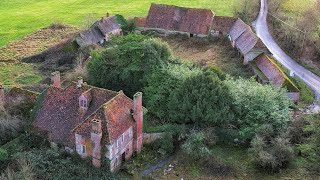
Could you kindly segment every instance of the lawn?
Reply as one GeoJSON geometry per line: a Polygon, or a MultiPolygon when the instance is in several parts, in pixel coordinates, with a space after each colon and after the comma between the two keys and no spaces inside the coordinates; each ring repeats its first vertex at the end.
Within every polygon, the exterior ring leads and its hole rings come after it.
{"type": "Polygon", "coordinates": [[[313,6],[316,1],[317,0],[285,0],[283,4],[283,8],[290,13],[299,13],[304,12],[304,11],[312,6],[313,6]]]}
{"type": "Polygon", "coordinates": [[[0,62],[0,84],[2,84],[5,86],[20,86],[33,85],[38,83],[42,80],[42,76],[38,73],[35,66],[31,64],[21,63],[8,63],[0,62]]]}
{"type": "Polygon", "coordinates": [[[97,18],[102,17],[107,11],[111,14],[121,14],[126,17],[135,16],[144,16],[147,14],[149,7],[152,2],[157,3],[172,4],[189,7],[196,7],[209,8],[219,15],[227,15],[231,16],[232,14],[233,5],[236,0],[228,0],[227,2],[224,0],[150,0],[116,0],[112,1],[104,0],[0,0],[0,46],[3,46],[13,41],[21,38],[42,27],[47,26],[55,22],[62,22],[78,26],[81,26],[86,18],[90,14],[97,18]]]}

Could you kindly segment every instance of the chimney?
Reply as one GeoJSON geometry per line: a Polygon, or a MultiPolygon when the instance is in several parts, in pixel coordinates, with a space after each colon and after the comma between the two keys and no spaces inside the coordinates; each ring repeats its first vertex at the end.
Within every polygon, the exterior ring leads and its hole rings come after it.
{"type": "Polygon", "coordinates": [[[109,17],[110,15],[108,11],[106,14],[106,17],[109,17]]]}
{"type": "Polygon", "coordinates": [[[51,78],[52,84],[55,88],[56,87],[60,88],[61,87],[60,72],[58,71],[54,71],[56,72],[51,73],[51,78]]]}
{"type": "Polygon", "coordinates": [[[133,97],[133,106],[134,104],[133,112],[133,116],[135,120],[136,124],[135,123],[134,140],[134,148],[137,153],[140,153],[142,146],[142,138],[143,132],[142,134],[143,123],[143,119],[142,94],[141,92],[137,92],[133,97]]]}
{"type": "Polygon", "coordinates": [[[77,84],[77,88],[81,88],[83,85],[83,79],[80,75],[78,78],[77,84]]]}
{"type": "Polygon", "coordinates": [[[104,17],[101,17],[101,22],[105,21],[104,20],[104,17]]]}
{"type": "Polygon", "coordinates": [[[0,85],[0,111],[3,110],[4,110],[4,103],[5,99],[3,98],[5,98],[4,89],[2,85],[0,85]]]}

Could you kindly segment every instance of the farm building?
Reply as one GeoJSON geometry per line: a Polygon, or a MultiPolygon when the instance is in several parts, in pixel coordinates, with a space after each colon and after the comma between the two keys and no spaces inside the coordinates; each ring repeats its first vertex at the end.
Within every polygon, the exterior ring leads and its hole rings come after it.
{"type": "Polygon", "coordinates": [[[258,82],[265,84],[270,83],[277,87],[283,87],[287,88],[288,92],[288,97],[295,102],[299,102],[300,94],[298,89],[294,84],[289,78],[276,63],[274,60],[264,53],[254,59],[253,61],[249,62],[249,64],[251,67],[256,76],[258,82]]]}
{"type": "Polygon", "coordinates": [[[237,19],[238,18],[233,17],[221,16],[214,16],[213,22],[212,25],[212,32],[224,35],[227,35],[233,25],[237,19]]]}
{"type": "Polygon", "coordinates": [[[189,35],[190,37],[197,36],[208,36],[210,32],[214,15],[212,11],[208,9],[188,8],[175,6],[171,5],[155,4],[151,4],[151,6],[147,17],[144,24],[143,18],[138,18],[136,22],[137,28],[144,31],[148,30],[163,31],[165,35],[173,33],[181,33],[189,35]]]}
{"type": "Polygon", "coordinates": [[[109,17],[108,12],[106,17],[101,18],[101,20],[95,22],[89,29],[85,31],[80,33],[76,38],[76,41],[79,46],[85,46],[95,44],[102,44],[105,42],[110,40],[110,36],[113,35],[121,35],[122,33],[121,25],[117,22],[117,20],[116,16],[113,16],[109,17]]]}
{"type": "Polygon", "coordinates": [[[244,64],[246,64],[250,61],[254,60],[256,57],[263,53],[269,53],[268,49],[267,48],[263,43],[256,35],[252,30],[251,27],[246,24],[240,19],[238,19],[231,28],[228,34],[228,35],[233,47],[237,48],[237,49],[241,55],[244,59],[244,64]]]}
{"type": "Polygon", "coordinates": [[[43,99],[40,108],[36,114],[36,118],[34,124],[39,130],[47,133],[49,138],[53,145],[60,145],[70,152],[76,151],[82,157],[91,157],[93,166],[101,167],[101,159],[105,156],[110,162],[110,171],[116,171],[122,163],[130,158],[134,152],[140,153],[142,146],[142,130],[143,120],[142,93],[136,93],[132,99],[128,98],[122,91],[116,92],[87,85],[80,77],[78,82],[74,82],[65,88],[61,88],[60,81],[58,73],[54,73],[52,79],[54,80],[53,85],[48,88],[43,95],[43,99]]]}

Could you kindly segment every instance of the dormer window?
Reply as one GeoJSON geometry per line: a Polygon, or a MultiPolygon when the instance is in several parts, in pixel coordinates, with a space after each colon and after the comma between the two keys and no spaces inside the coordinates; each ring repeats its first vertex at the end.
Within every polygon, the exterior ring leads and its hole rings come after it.
{"type": "Polygon", "coordinates": [[[85,100],[80,100],[80,106],[84,108],[85,108],[89,107],[87,105],[87,101],[85,100]]]}

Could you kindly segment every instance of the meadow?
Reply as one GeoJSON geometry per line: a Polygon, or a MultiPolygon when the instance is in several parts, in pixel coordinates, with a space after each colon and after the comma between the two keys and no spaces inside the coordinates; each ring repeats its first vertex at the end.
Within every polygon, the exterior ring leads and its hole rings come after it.
{"type": "Polygon", "coordinates": [[[150,3],[156,3],[171,4],[188,7],[199,7],[212,9],[216,14],[232,16],[233,9],[233,5],[236,0],[158,0],[80,0],[0,0],[0,46],[3,46],[15,40],[20,39],[38,29],[49,25],[56,22],[61,22],[81,27],[87,17],[92,16],[96,18],[101,18],[107,11],[111,14],[121,14],[126,17],[145,16],[149,9],[150,3]]]}

